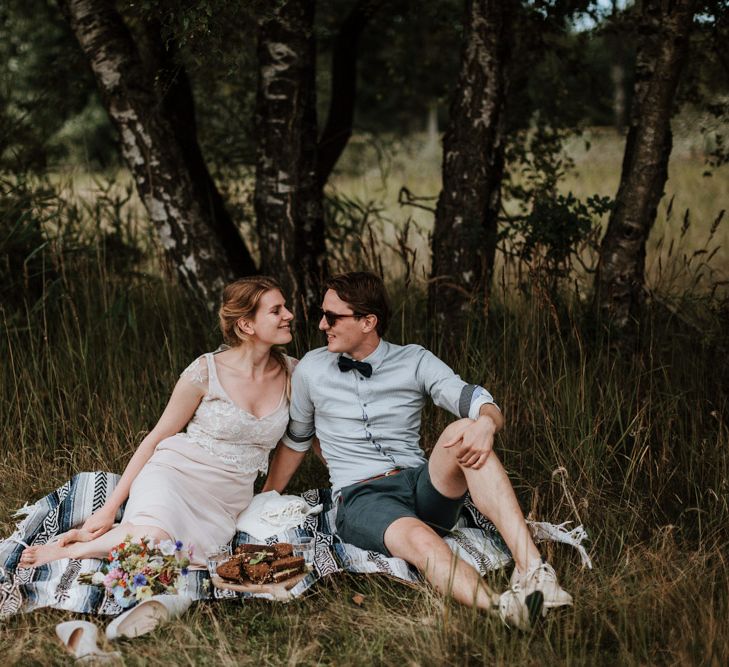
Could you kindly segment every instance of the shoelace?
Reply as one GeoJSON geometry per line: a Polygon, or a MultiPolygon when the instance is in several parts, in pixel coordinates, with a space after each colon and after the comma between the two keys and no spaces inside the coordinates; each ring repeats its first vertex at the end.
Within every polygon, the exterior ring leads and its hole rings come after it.
{"type": "Polygon", "coordinates": [[[557,579],[554,570],[546,563],[542,562],[529,568],[526,573],[517,579],[511,586],[512,590],[517,591],[517,592],[523,590],[522,582],[529,582],[534,576],[542,585],[547,581],[556,583],[557,579]]]}

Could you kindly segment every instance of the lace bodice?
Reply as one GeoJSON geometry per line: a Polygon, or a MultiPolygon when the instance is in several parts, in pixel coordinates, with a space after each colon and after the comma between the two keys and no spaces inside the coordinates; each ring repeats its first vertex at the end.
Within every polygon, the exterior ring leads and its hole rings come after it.
{"type": "Polygon", "coordinates": [[[205,390],[204,397],[186,428],[185,436],[214,456],[246,473],[267,472],[269,454],[281,438],[288,422],[288,402],[283,392],[276,410],[259,419],[236,405],[221,386],[217,376],[213,353],[208,353],[198,358],[183,371],[181,377],[205,390]]]}

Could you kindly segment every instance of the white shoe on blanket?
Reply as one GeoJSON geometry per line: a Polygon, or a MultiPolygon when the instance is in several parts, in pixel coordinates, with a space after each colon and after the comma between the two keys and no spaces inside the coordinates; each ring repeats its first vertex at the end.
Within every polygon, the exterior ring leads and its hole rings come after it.
{"type": "Polygon", "coordinates": [[[55,629],[57,635],[72,656],[78,660],[89,661],[117,660],[121,655],[117,652],[105,652],[100,650],[97,645],[98,630],[94,624],[87,621],[80,621],[76,620],[57,624],[55,629]]]}
{"type": "Polygon", "coordinates": [[[131,609],[121,614],[106,627],[106,638],[112,640],[120,637],[133,638],[146,634],[155,630],[158,625],[180,616],[192,605],[193,599],[189,595],[181,594],[163,594],[154,596],[141,602],[131,609]]]}

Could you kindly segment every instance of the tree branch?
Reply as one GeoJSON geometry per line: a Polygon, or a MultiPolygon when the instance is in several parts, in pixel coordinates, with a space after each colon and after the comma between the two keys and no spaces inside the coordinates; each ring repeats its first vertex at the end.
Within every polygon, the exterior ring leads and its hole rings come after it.
{"type": "Polygon", "coordinates": [[[361,35],[367,24],[383,3],[383,0],[359,0],[342,24],[334,44],[332,59],[332,84],[330,104],[326,123],[319,140],[316,170],[317,181],[320,187],[324,186],[351,137],[356,97],[358,48],[361,35]]]}

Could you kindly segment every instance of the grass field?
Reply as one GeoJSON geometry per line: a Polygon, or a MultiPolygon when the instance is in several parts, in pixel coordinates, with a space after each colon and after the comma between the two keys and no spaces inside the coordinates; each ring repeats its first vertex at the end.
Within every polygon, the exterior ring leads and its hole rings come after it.
{"type": "MultiPolygon", "coordinates": [[[[659,295],[682,305],[681,312],[652,301],[640,338],[631,350],[618,350],[596,330],[579,300],[497,289],[487,327],[475,326],[454,365],[465,378],[482,381],[505,409],[507,428],[496,443],[526,511],[541,520],[584,522],[595,569],[581,570],[577,554],[567,547],[551,547],[547,553],[576,601],[575,608],[553,615],[528,635],[508,631],[499,622],[435,596],[428,588],[413,589],[379,578],[340,577],[321,583],[309,597],[284,605],[263,602],[198,604],[182,619],[148,637],[116,644],[125,665],[284,665],[628,664],[721,665],[729,663],[729,563],[729,372],[728,353],[729,313],[726,303],[691,282],[675,250],[663,260],[663,270],[683,270],[673,282],[654,282],[659,295]],[[361,606],[351,600],[356,592],[365,596],[361,606]]],[[[12,510],[58,486],[79,470],[121,471],[137,443],[158,417],[177,374],[196,356],[219,343],[212,321],[187,303],[180,291],[158,272],[140,271],[140,264],[108,244],[86,240],[86,245],[57,244],[46,251],[51,278],[28,306],[3,304],[0,346],[0,533],[10,533],[12,510]]],[[[705,241],[711,221],[727,203],[726,173],[703,181],[701,160],[688,154],[683,162],[672,164],[670,187],[676,187],[675,211],[690,207],[694,222],[681,241],[689,255],[705,241]]],[[[66,664],[68,660],[53,635],[54,624],[75,616],[52,609],[0,621],[3,664],[66,664]]],[[[437,163],[403,159],[386,174],[387,190],[374,190],[375,176],[340,175],[336,187],[352,196],[382,198],[389,218],[409,215],[398,207],[391,190],[406,182],[416,194],[437,193],[437,163]]],[[[397,311],[391,339],[437,346],[424,315],[422,284],[417,281],[407,290],[393,282],[397,311]]],[[[611,194],[621,153],[607,139],[594,160],[574,150],[578,173],[571,188],[611,194]]],[[[325,471],[312,461],[295,477],[293,491],[326,484],[325,471]]],[[[440,411],[426,410],[423,443],[430,444],[449,419],[440,411]]],[[[98,227],[114,226],[113,206],[96,212],[98,227]]],[[[290,352],[298,355],[316,341],[301,335],[290,352]]],[[[717,272],[727,270],[726,254],[712,258],[717,272]]],[[[494,586],[505,587],[508,573],[495,573],[494,586]]]]}
{"type": "MultiPolygon", "coordinates": [[[[729,225],[726,220],[710,235],[710,227],[723,209],[729,208],[729,165],[712,171],[707,168],[696,132],[687,119],[676,128],[675,146],[669,166],[669,177],[648,246],[647,274],[649,286],[669,291],[695,279],[698,271],[702,285],[707,288],[720,279],[729,280],[729,225]],[[710,271],[698,265],[715,249],[710,271]],[[691,259],[693,252],[706,251],[691,259]]],[[[433,207],[441,185],[441,155],[439,149],[418,138],[401,143],[383,145],[361,136],[343,158],[344,168],[333,180],[334,191],[368,204],[381,212],[384,238],[393,243],[397,232],[410,217],[414,223],[410,241],[417,254],[416,266],[420,275],[429,271],[428,232],[432,229],[433,215],[427,210],[398,204],[399,191],[403,186],[418,196],[432,198],[421,203],[433,207]]],[[[595,195],[614,197],[618,187],[624,139],[608,128],[594,128],[566,143],[565,153],[575,164],[562,181],[560,189],[565,193],[570,192],[583,199],[595,195]]],[[[514,214],[513,203],[506,201],[505,208],[514,214]]],[[[397,266],[397,259],[390,253],[391,263],[397,266]]],[[[595,258],[586,257],[589,263],[595,258]]]]}

